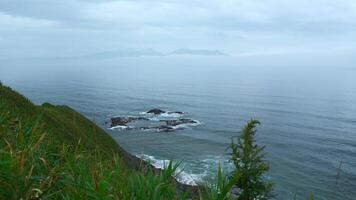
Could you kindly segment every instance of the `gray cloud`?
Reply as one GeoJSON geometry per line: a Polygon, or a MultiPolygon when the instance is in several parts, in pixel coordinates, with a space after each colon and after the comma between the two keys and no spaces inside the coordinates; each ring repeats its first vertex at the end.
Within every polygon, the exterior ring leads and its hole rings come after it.
{"type": "Polygon", "coordinates": [[[0,43],[3,47],[0,51],[4,57],[33,56],[40,54],[80,54],[108,49],[125,48],[156,48],[164,51],[179,48],[217,49],[238,55],[280,54],[291,52],[310,52],[311,47],[316,52],[324,50],[325,46],[341,48],[347,48],[354,45],[356,41],[356,2],[352,0],[342,0],[338,1],[326,0],[231,0],[218,1],[208,0],[168,0],[106,1],[92,0],[88,1],[80,0],[1,0],[0,5],[0,43]]]}

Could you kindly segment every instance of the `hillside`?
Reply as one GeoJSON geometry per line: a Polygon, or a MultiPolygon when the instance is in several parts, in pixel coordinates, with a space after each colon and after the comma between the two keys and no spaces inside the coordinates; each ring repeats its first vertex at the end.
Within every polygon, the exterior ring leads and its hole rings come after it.
{"type": "Polygon", "coordinates": [[[172,176],[177,166],[172,164],[167,166],[166,170],[156,171],[147,168],[142,172],[131,170],[128,166],[136,168],[144,167],[145,163],[140,163],[140,160],[131,156],[121,148],[106,132],[82,115],[67,106],[57,106],[46,103],[40,106],[35,105],[25,97],[8,87],[0,84],[0,174],[0,199],[183,199],[182,195],[177,192],[176,183],[172,176]]]}
{"type": "Polygon", "coordinates": [[[269,165],[264,160],[263,147],[258,147],[255,143],[254,135],[256,131],[255,127],[259,124],[259,120],[250,120],[243,129],[241,135],[230,144],[231,158],[236,168],[230,175],[225,175],[219,166],[215,183],[200,183],[200,186],[190,186],[179,183],[174,177],[179,171],[179,165],[172,162],[167,163],[164,169],[157,169],[148,163],[128,153],[123,149],[102,129],[79,113],[67,106],[57,106],[46,103],[40,106],[35,105],[25,97],[0,82],[0,199],[120,199],[145,200],[202,199],[220,200],[243,199],[255,199],[250,197],[257,196],[263,199],[269,199],[273,197],[272,188],[273,184],[261,176],[269,170],[269,165]]]}

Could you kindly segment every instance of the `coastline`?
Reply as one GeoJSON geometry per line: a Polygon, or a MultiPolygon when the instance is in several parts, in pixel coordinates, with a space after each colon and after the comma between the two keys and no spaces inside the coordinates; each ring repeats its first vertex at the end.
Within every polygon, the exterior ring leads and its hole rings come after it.
{"type": "MultiPolygon", "coordinates": [[[[146,172],[151,169],[155,174],[160,174],[162,170],[161,168],[158,168],[143,159],[131,154],[124,149],[118,144],[117,144],[121,151],[122,156],[125,162],[129,168],[134,170],[146,172]]],[[[193,198],[199,196],[200,190],[199,186],[185,184],[180,182],[174,177],[174,183],[178,192],[183,194],[187,193],[189,197],[193,198]]]]}

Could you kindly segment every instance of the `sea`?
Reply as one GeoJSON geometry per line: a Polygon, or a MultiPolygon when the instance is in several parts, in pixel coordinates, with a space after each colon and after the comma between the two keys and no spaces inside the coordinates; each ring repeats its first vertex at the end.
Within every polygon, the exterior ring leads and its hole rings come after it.
{"type": "Polygon", "coordinates": [[[229,160],[229,146],[233,137],[239,136],[244,125],[251,119],[257,119],[262,123],[257,127],[256,144],[265,147],[265,159],[270,165],[270,170],[264,177],[274,183],[274,191],[277,200],[295,199],[305,199],[313,194],[316,199],[327,200],[356,200],[356,68],[351,66],[298,65],[298,63],[272,64],[254,64],[242,63],[234,57],[188,56],[177,56],[173,57],[141,57],[106,59],[72,58],[6,60],[0,62],[0,80],[5,84],[20,92],[37,104],[48,102],[60,105],[65,104],[75,109],[102,127],[125,149],[138,157],[148,160],[157,167],[163,167],[169,159],[180,163],[180,172],[176,178],[181,182],[194,185],[203,182],[213,182],[220,164],[227,175],[234,167],[229,160]],[[162,120],[183,117],[200,123],[184,126],[172,131],[162,132],[155,130],[148,130],[117,128],[111,128],[106,125],[110,119],[119,116],[123,117],[136,116],[144,116],[154,120],[162,120]],[[160,115],[148,116],[147,111],[154,108],[184,113],[180,116],[160,115]]]}

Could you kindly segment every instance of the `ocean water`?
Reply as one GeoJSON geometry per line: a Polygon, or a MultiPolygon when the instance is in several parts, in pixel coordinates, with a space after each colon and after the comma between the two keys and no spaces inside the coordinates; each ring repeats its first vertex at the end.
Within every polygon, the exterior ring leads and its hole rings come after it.
{"type": "Polygon", "coordinates": [[[305,199],[312,191],[317,199],[333,199],[346,200],[356,199],[356,68],[340,66],[244,65],[239,63],[237,59],[228,57],[218,58],[201,57],[195,58],[180,57],[166,58],[125,58],[113,60],[90,61],[76,60],[31,60],[18,62],[6,61],[0,65],[0,80],[22,93],[38,104],[45,102],[69,105],[105,128],[105,123],[111,116],[137,116],[152,108],[160,108],[165,110],[185,112],[185,117],[200,121],[199,125],[186,127],[182,130],[167,133],[147,131],[107,129],[111,136],[122,146],[133,154],[152,161],[156,166],[162,166],[165,160],[173,159],[182,162],[183,173],[178,177],[180,181],[191,184],[202,180],[213,181],[219,162],[227,172],[233,167],[228,161],[227,149],[232,136],[237,136],[244,125],[251,118],[259,119],[262,124],[258,127],[257,138],[258,145],[266,146],[266,159],[272,167],[266,177],[275,182],[276,199],[291,199],[296,194],[299,199],[305,199]]]}

